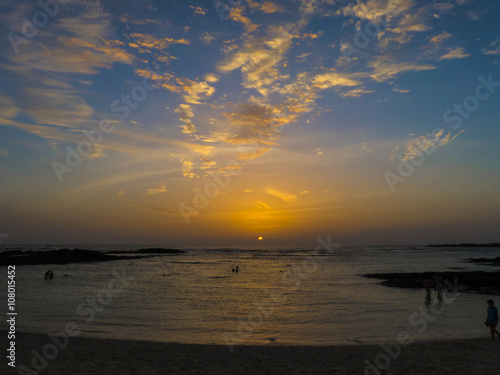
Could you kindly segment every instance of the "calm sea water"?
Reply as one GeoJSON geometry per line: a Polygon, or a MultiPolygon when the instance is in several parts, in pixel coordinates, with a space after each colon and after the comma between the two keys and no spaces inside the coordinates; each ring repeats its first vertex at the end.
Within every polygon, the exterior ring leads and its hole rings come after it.
{"type": "MultiPolygon", "coordinates": [[[[408,332],[415,340],[465,337],[487,337],[489,333],[484,326],[488,296],[467,293],[445,294],[445,302],[438,302],[434,291],[431,304],[426,307],[424,291],[380,286],[380,280],[361,277],[363,273],[396,272],[450,271],[457,267],[467,270],[490,270],[494,268],[462,262],[463,258],[496,256],[499,249],[482,249],[460,248],[408,249],[403,248],[341,248],[326,256],[315,256],[313,251],[265,249],[252,250],[192,249],[183,254],[167,255],[138,260],[83,264],[28,266],[17,267],[17,328],[22,331],[47,333],[62,331],[67,322],[75,322],[82,336],[191,343],[280,344],[307,344],[368,343],[395,340],[400,332],[408,332]],[[44,274],[50,267],[56,276],[53,280],[44,280],[44,274]],[[126,277],[126,282],[116,281],[116,273],[126,277]],[[238,265],[239,273],[231,272],[238,265]]],[[[2,285],[7,286],[7,267],[2,267],[2,285]]],[[[2,309],[7,309],[6,291],[2,291],[2,309]]],[[[106,246],[96,249],[127,248],[106,246]]],[[[6,329],[6,324],[2,321],[0,328],[6,329]]]]}

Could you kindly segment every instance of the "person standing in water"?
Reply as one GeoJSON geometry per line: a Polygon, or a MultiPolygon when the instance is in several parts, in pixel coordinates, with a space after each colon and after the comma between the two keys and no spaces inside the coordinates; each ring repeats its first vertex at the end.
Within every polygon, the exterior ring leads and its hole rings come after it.
{"type": "Polygon", "coordinates": [[[487,312],[487,319],[485,323],[485,325],[489,327],[491,332],[492,339],[493,341],[495,340],[494,335],[496,332],[500,340],[500,334],[496,329],[497,326],[499,321],[498,311],[497,307],[494,306],[494,301],[491,299],[487,301],[488,305],[487,312]]]}
{"type": "Polygon", "coordinates": [[[427,295],[428,296],[432,295],[431,294],[432,281],[428,278],[430,277],[426,277],[426,278],[423,282],[423,284],[425,288],[427,295]]]}
{"type": "Polygon", "coordinates": [[[434,277],[434,278],[436,281],[436,288],[438,296],[439,301],[440,300],[442,299],[443,283],[443,279],[441,275],[442,274],[437,273],[434,277]]]}

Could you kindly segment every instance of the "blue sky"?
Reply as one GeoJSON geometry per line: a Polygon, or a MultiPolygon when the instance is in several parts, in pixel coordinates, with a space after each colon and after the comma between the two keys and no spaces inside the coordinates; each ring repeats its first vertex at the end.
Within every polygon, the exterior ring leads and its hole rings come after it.
{"type": "Polygon", "coordinates": [[[499,4],[476,0],[423,1],[403,0],[330,0],[213,2],[209,1],[80,1],[53,1],[38,3],[27,1],[5,1],[1,8],[0,107],[0,232],[9,235],[3,243],[149,243],[178,245],[252,245],[260,235],[269,245],[309,244],[319,235],[331,235],[338,243],[372,243],[498,242],[499,208],[499,129],[500,72],[497,65],[500,53],[499,4]]]}

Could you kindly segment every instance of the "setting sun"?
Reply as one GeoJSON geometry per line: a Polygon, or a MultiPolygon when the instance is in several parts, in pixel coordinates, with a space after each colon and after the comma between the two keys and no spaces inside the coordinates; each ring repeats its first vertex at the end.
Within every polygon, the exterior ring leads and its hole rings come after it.
{"type": "Polygon", "coordinates": [[[263,237],[259,236],[261,237],[258,237],[258,240],[263,240],[263,237]]]}

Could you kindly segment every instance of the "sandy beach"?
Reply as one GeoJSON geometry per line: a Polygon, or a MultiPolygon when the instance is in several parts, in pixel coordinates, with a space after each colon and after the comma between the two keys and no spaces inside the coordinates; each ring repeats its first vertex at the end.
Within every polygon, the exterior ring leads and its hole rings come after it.
{"type": "MultiPolygon", "coordinates": [[[[72,374],[209,374],[396,374],[466,374],[479,373],[483,375],[499,373],[500,341],[491,342],[486,331],[484,338],[446,341],[416,342],[402,348],[398,356],[396,347],[392,346],[393,359],[378,345],[328,346],[283,346],[272,344],[265,346],[235,346],[232,355],[226,346],[218,345],[202,345],[84,338],[74,337],[70,338],[65,348],[58,351],[53,359],[46,358],[54,356],[52,342],[48,335],[20,333],[16,335],[16,369],[9,367],[4,356],[1,374],[27,374],[37,366],[41,374],[61,375],[72,374]],[[46,357],[37,356],[32,352],[45,353],[46,357]],[[367,360],[374,365],[368,367],[367,360]],[[375,366],[378,362],[380,369],[375,366]]],[[[7,337],[4,331],[1,336],[7,337]]]]}

